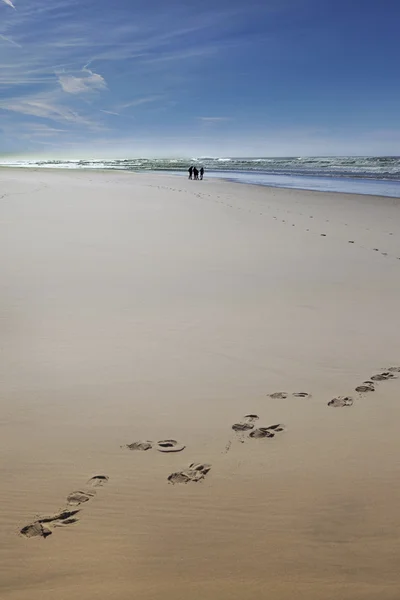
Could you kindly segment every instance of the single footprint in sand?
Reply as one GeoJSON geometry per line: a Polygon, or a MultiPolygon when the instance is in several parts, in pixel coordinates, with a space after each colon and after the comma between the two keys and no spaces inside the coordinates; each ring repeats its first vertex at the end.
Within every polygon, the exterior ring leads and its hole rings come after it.
{"type": "Polygon", "coordinates": [[[168,481],[173,484],[182,483],[197,482],[203,480],[211,468],[211,465],[203,463],[191,463],[188,469],[170,474],[168,477],[168,481]]]}
{"type": "Polygon", "coordinates": [[[231,426],[234,431],[241,432],[250,430],[254,428],[254,422],[258,420],[259,419],[258,415],[252,414],[248,414],[243,417],[242,421],[231,426]]]}
{"type": "Polygon", "coordinates": [[[385,381],[387,380],[396,378],[393,372],[387,371],[372,376],[371,379],[373,381],[385,381]]]}
{"type": "Polygon", "coordinates": [[[306,392],[296,392],[292,394],[293,397],[304,398],[311,398],[311,394],[306,392]]]}
{"type": "Polygon", "coordinates": [[[146,451],[152,449],[153,447],[160,452],[168,453],[175,452],[179,452],[183,450],[185,446],[172,439],[167,439],[156,442],[148,441],[150,440],[134,442],[125,446],[123,446],[131,450],[138,451],[146,451]]]}
{"type": "Polygon", "coordinates": [[[101,487],[108,482],[109,478],[108,476],[104,475],[96,475],[92,477],[91,477],[87,483],[93,487],[101,487]]]}
{"type": "Polygon", "coordinates": [[[269,397],[275,399],[285,399],[288,397],[288,393],[284,392],[276,392],[269,394],[269,397]]]}
{"type": "Polygon", "coordinates": [[[325,237],[326,237],[326,234],[320,234],[320,236],[325,237]]]}
{"type": "Polygon", "coordinates": [[[74,492],[73,492],[67,496],[67,503],[68,505],[77,506],[81,504],[85,503],[95,496],[95,492],[90,491],[76,491],[74,492]]]}
{"type": "Polygon", "coordinates": [[[41,537],[45,538],[52,534],[51,526],[56,527],[60,527],[75,523],[79,520],[75,517],[79,511],[79,509],[74,510],[64,510],[50,516],[40,517],[32,523],[24,527],[19,531],[22,535],[28,538],[35,537],[41,537]]]}
{"type": "Polygon", "coordinates": [[[284,431],[284,425],[280,424],[276,424],[271,426],[257,428],[248,435],[252,438],[258,439],[265,438],[273,438],[276,433],[284,431]]]}
{"type": "Polygon", "coordinates": [[[166,453],[181,452],[185,447],[184,445],[180,444],[175,440],[161,440],[163,441],[158,441],[155,447],[158,451],[166,453]]]}
{"type": "Polygon", "coordinates": [[[374,392],[375,390],[374,382],[372,381],[365,381],[363,384],[356,387],[355,390],[356,391],[360,393],[363,393],[374,392]]]}
{"type": "Polygon", "coordinates": [[[125,447],[131,450],[144,451],[146,451],[153,448],[153,442],[149,441],[137,441],[139,442],[134,442],[130,444],[127,444],[125,447]]]}
{"type": "Polygon", "coordinates": [[[348,396],[342,397],[344,396],[339,396],[335,398],[328,402],[328,406],[335,407],[349,407],[353,405],[353,398],[348,396]]]}
{"type": "Polygon", "coordinates": [[[28,538],[35,537],[41,537],[45,538],[53,533],[49,528],[45,527],[39,522],[35,522],[31,524],[23,527],[20,531],[22,535],[28,538]]]}
{"type": "Polygon", "coordinates": [[[392,366],[385,369],[389,372],[396,373],[400,373],[400,366],[392,366]]]}
{"type": "Polygon", "coordinates": [[[224,454],[228,453],[232,445],[232,441],[230,440],[229,440],[226,445],[223,451],[221,452],[224,454]]]}
{"type": "Polygon", "coordinates": [[[355,242],[353,240],[349,240],[348,243],[354,244],[355,242]]]}

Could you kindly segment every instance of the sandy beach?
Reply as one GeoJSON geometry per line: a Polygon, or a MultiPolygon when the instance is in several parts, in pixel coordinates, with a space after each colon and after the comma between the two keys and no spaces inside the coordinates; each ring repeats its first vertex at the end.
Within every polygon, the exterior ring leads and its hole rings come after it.
{"type": "Polygon", "coordinates": [[[0,242],[0,322],[2,339],[0,418],[0,596],[2,600],[255,600],[399,600],[400,580],[398,565],[400,481],[400,372],[399,314],[400,298],[400,199],[265,188],[215,180],[191,181],[176,176],[74,171],[1,169],[0,174],[1,229],[0,242]],[[168,476],[187,470],[191,463],[212,466],[197,473],[200,481],[169,483],[168,476]],[[186,447],[178,452],[160,452],[156,441],[173,439],[186,447]],[[131,450],[125,445],[150,440],[153,446],[146,451],[131,450]],[[352,397],[352,406],[327,406],[338,397],[352,397]],[[47,537],[22,535],[33,524],[47,537]],[[246,422],[250,428],[237,432],[231,427],[246,422]],[[250,437],[260,426],[266,437],[250,437]],[[370,378],[386,371],[383,382],[370,378]],[[371,390],[355,391],[362,383],[371,390]]]}

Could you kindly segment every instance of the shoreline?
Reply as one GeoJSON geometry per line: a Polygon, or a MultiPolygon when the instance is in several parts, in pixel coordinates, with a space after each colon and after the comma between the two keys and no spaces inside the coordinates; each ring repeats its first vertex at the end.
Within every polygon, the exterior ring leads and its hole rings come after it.
{"type": "MultiPolygon", "coordinates": [[[[356,190],[343,191],[338,189],[321,189],[317,187],[298,187],[289,185],[279,185],[271,183],[263,183],[247,181],[242,181],[225,175],[226,172],[220,172],[216,175],[213,172],[205,174],[204,181],[210,180],[215,181],[222,181],[227,183],[245,185],[262,188],[302,191],[313,193],[319,193],[336,194],[380,198],[400,199],[400,181],[393,180],[367,179],[357,178],[353,179],[344,177],[338,178],[325,178],[331,182],[342,183],[345,179],[360,185],[364,184],[367,186],[376,184],[380,186],[392,184],[396,188],[396,192],[384,194],[382,193],[363,192],[356,190]]],[[[13,171],[54,172],[65,173],[69,172],[110,173],[149,176],[149,175],[179,177],[177,178],[187,179],[185,172],[164,171],[160,170],[147,171],[120,169],[113,169],[86,167],[69,168],[57,167],[46,167],[6,166],[0,165],[0,173],[3,171],[13,171]]],[[[307,177],[316,181],[321,178],[317,176],[286,176],[282,175],[282,177],[297,177],[307,179],[307,177]]]]}

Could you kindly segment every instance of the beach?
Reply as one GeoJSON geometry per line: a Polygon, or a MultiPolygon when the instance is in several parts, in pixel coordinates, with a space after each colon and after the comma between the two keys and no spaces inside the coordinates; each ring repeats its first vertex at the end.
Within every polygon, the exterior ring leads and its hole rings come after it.
{"type": "Polygon", "coordinates": [[[1,333],[2,340],[0,422],[1,487],[0,492],[0,596],[2,600],[103,600],[248,600],[271,598],[282,600],[398,600],[400,585],[398,566],[400,479],[398,420],[400,416],[400,349],[398,332],[400,297],[400,199],[272,188],[209,180],[191,181],[170,175],[83,171],[0,169],[1,233],[0,237],[1,333]],[[186,470],[193,463],[212,466],[199,480],[173,484],[167,477],[186,470]],[[20,530],[67,509],[76,514],[41,524],[49,535],[28,537],[20,530]],[[155,442],[173,439],[186,447],[177,452],[160,452],[155,442]],[[131,450],[127,445],[139,441],[153,442],[147,451],[131,450]],[[254,430],[280,424],[261,439],[249,435],[254,430]],[[352,406],[327,406],[336,397],[352,398],[352,406]],[[242,431],[234,431],[231,425],[249,422],[248,414],[260,417],[242,431]],[[66,500],[75,491],[87,495],[81,503],[66,500]],[[355,391],[368,380],[374,391],[355,391]],[[370,377],[383,373],[390,374],[380,381],[370,377]]]}

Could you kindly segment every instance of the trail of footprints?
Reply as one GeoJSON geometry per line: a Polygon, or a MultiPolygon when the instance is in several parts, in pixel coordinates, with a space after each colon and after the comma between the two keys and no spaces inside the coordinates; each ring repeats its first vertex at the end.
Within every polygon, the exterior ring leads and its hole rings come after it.
{"type": "Polygon", "coordinates": [[[23,527],[19,532],[24,536],[28,538],[37,537],[46,538],[52,534],[54,528],[63,527],[76,523],[79,519],[78,514],[82,510],[79,508],[69,508],[79,506],[89,501],[95,496],[96,492],[95,488],[101,487],[108,482],[108,476],[104,475],[95,475],[89,479],[84,490],[75,491],[69,494],[66,499],[66,507],[63,509],[51,515],[38,517],[29,524],[23,527]]]}
{"type": "MultiPolygon", "coordinates": [[[[20,534],[27,538],[39,537],[44,539],[51,535],[55,529],[69,526],[78,522],[82,507],[92,500],[96,494],[96,488],[100,488],[107,483],[110,478],[106,475],[96,475],[91,477],[83,488],[72,492],[67,497],[63,509],[51,515],[37,517],[30,523],[20,529],[20,534]]],[[[231,426],[238,441],[243,443],[247,440],[271,439],[285,431],[285,426],[280,423],[258,427],[259,415],[250,413],[231,426]]],[[[203,481],[211,469],[211,465],[206,463],[191,463],[186,467],[167,476],[167,480],[171,485],[194,483],[203,481]]],[[[135,441],[122,447],[131,451],[144,452],[151,450],[166,454],[181,452],[185,449],[184,445],[173,439],[166,439],[155,442],[147,440],[143,441],[135,441]]],[[[400,366],[391,366],[374,375],[354,389],[361,396],[375,392],[376,387],[382,382],[397,379],[400,372],[400,366]]],[[[285,400],[289,398],[310,399],[312,394],[305,392],[291,392],[279,391],[268,394],[271,399],[278,400],[285,400]]],[[[350,396],[338,396],[328,401],[327,406],[336,408],[351,407],[354,403],[354,398],[350,396]]],[[[232,440],[228,440],[223,452],[227,453],[232,445],[232,440]]]]}
{"type": "MultiPolygon", "coordinates": [[[[193,193],[194,196],[204,200],[207,200],[212,202],[221,204],[230,208],[238,210],[242,210],[242,208],[234,205],[226,201],[221,200],[221,196],[217,196],[218,200],[214,200],[211,194],[193,193]]],[[[391,256],[393,258],[400,260],[400,257],[395,254],[390,254],[386,251],[382,251],[378,248],[372,248],[373,251],[378,252],[385,257],[391,256]]],[[[263,215],[267,215],[267,213],[261,212],[256,207],[252,208],[247,208],[248,212],[251,213],[263,215]]],[[[176,191],[180,192],[183,190],[171,188],[164,186],[156,186],[160,189],[165,189],[171,191],[176,191]]],[[[327,233],[319,233],[320,237],[327,237],[327,233]]],[[[356,244],[355,240],[348,240],[348,244],[356,244]]],[[[281,222],[285,224],[289,222],[285,219],[280,219],[281,222]]],[[[392,236],[394,232],[383,232],[387,235],[392,236]]],[[[277,216],[273,215],[272,219],[278,220],[277,216]]],[[[310,220],[314,218],[314,215],[309,215],[310,220]]],[[[347,227],[348,223],[342,223],[342,225],[347,227]]],[[[310,232],[310,228],[306,228],[306,232],[310,232]]],[[[325,222],[330,223],[329,219],[325,219],[325,222]]],[[[276,208],[277,211],[282,211],[283,209],[276,208]]],[[[283,211],[289,214],[291,214],[291,211],[283,211]]],[[[292,228],[297,224],[291,223],[292,228]]],[[[297,213],[302,217],[304,213],[297,213]]],[[[370,229],[366,227],[365,231],[370,231],[370,229]]],[[[366,247],[361,245],[361,247],[367,249],[366,247]]],[[[270,209],[269,205],[266,209],[270,209]]]]}
{"type": "MultiPolygon", "coordinates": [[[[376,384],[382,382],[394,379],[398,379],[396,373],[400,373],[400,367],[396,366],[392,366],[381,372],[370,377],[370,379],[365,381],[354,389],[360,396],[374,392],[376,388],[376,384]]],[[[351,396],[337,396],[328,402],[328,406],[336,408],[349,407],[354,404],[354,398],[351,396]]]]}

